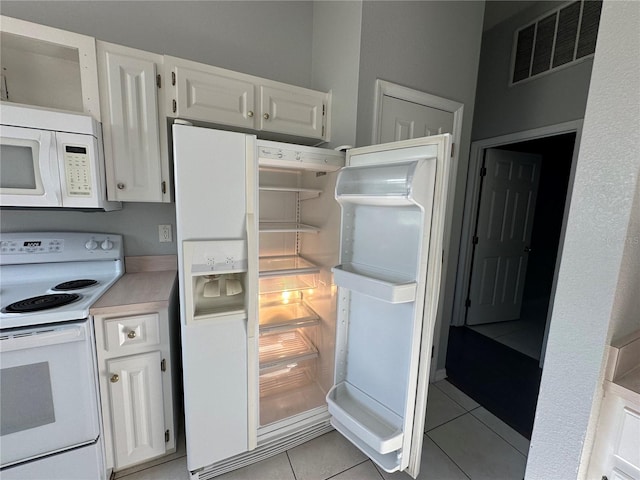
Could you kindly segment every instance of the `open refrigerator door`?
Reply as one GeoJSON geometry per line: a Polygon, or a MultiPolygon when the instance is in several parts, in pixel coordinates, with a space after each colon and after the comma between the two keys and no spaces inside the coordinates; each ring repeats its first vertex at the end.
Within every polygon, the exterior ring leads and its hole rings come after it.
{"type": "Polygon", "coordinates": [[[335,383],[326,397],[332,425],[386,472],[405,471],[415,478],[419,472],[427,394],[428,376],[440,281],[445,203],[448,178],[449,135],[439,136],[351,150],[337,181],[336,198],[342,209],[340,264],[333,269],[335,283],[339,286],[335,383]]]}

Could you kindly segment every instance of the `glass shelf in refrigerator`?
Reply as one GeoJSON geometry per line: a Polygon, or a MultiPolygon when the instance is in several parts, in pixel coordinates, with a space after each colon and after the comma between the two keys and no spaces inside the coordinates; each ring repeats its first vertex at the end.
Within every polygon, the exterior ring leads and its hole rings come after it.
{"type": "Polygon", "coordinates": [[[304,290],[311,290],[316,288],[318,275],[314,273],[312,274],[293,275],[283,276],[279,276],[260,278],[259,281],[259,294],[273,293],[277,293],[281,292],[286,295],[286,292],[290,292],[304,290]]]}
{"type": "Polygon", "coordinates": [[[319,273],[320,267],[298,255],[288,255],[284,256],[259,257],[259,276],[262,278],[272,276],[278,276],[295,275],[309,273],[319,273]]]}
{"type": "Polygon", "coordinates": [[[284,367],[289,364],[318,357],[318,351],[311,341],[303,334],[297,330],[260,336],[259,341],[259,361],[261,373],[280,366],[284,367]]]}
{"type": "Polygon", "coordinates": [[[298,187],[267,186],[260,186],[259,188],[260,192],[271,192],[294,193],[299,193],[299,200],[305,200],[318,197],[321,194],[322,190],[318,189],[314,189],[298,187]]]}
{"type": "Polygon", "coordinates": [[[293,222],[259,222],[259,233],[317,233],[321,230],[319,227],[293,222]]]}
{"type": "Polygon", "coordinates": [[[292,303],[264,306],[259,309],[259,326],[261,334],[271,332],[318,325],[319,321],[319,316],[310,308],[302,302],[294,302],[292,303]]]}

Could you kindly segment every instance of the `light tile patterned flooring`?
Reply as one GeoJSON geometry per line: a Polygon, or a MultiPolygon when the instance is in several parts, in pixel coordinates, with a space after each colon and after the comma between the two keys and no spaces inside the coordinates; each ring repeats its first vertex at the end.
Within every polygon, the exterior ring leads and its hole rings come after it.
{"type": "MultiPolygon", "coordinates": [[[[419,479],[442,480],[519,480],[523,478],[530,442],[445,380],[430,386],[421,466],[419,479]]],[[[390,474],[383,472],[338,433],[333,431],[269,459],[218,477],[221,480],[377,480],[411,479],[408,475],[401,473],[390,474]]],[[[183,445],[174,455],[166,457],[154,466],[141,466],[121,473],[116,477],[123,480],[187,480],[186,458],[183,445]]]]}

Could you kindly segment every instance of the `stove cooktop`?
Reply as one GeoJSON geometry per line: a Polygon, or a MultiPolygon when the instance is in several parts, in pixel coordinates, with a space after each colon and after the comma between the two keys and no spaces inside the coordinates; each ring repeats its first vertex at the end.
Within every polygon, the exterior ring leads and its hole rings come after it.
{"type": "Polygon", "coordinates": [[[123,274],[122,239],[117,235],[65,232],[48,232],[44,233],[16,233],[0,235],[0,273],[2,280],[0,291],[0,329],[12,328],[88,318],[91,305],[123,274]]]}

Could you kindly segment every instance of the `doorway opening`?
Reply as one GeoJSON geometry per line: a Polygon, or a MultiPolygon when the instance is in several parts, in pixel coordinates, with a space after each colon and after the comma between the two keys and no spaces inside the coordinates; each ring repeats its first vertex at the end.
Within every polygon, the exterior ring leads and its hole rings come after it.
{"type": "MultiPolygon", "coordinates": [[[[569,192],[571,188],[580,129],[579,125],[571,130],[541,135],[522,136],[484,143],[475,149],[475,165],[470,165],[469,172],[478,172],[478,177],[469,180],[465,210],[465,226],[462,244],[470,247],[461,251],[456,296],[458,300],[449,334],[446,363],[448,381],[453,384],[503,421],[527,438],[531,437],[553,298],[568,204],[569,192]],[[506,290],[513,297],[516,283],[522,283],[516,309],[504,315],[504,309],[495,312],[495,319],[490,308],[483,312],[481,321],[469,314],[474,282],[485,275],[486,263],[474,262],[478,243],[477,236],[487,225],[489,216],[482,214],[484,202],[496,202],[496,196],[483,195],[483,176],[488,168],[492,168],[487,159],[494,152],[528,158],[534,155],[541,159],[534,207],[528,213],[526,208],[505,208],[499,215],[531,217],[533,221],[527,239],[523,240],[525,254],[518,254],[520,269],[514,269],[520,277],[519,281],[509,272],[489,278],[503,295],[506,290]]],[[[489,254],[501,256],[501,262],[511,254],[497,252],[489,254]]],[[[510,247],[498,245],[501,250],[510,247]]]]}

